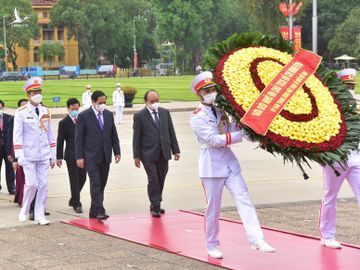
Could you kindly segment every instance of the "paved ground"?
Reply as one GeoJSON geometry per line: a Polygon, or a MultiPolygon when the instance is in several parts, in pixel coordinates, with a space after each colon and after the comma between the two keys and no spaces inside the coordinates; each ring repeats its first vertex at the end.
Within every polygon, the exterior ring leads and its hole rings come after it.
{"type": "MultiPolygon", "coordinates": [[[[46,269],[110,269],[124,269],[128,268],[145,269],[208,269],[213,267],[187,259],[116,239],[57,223],[60,220],[76,217],[86,217],[90,201],[88,183],[82,193],[82,202],[85,210],[83,215],[76,215],[67,205],[69,197],[69,187],[66,167],[53,169],[49,176],[49,189],[48,208],[51,213],[50,219],[54,224],[45,228],[33,225],[30,221],[20,225],[17,219],[19,208],[11,202],[13,198],[6,193],[3,171],[1,172],[3,189],[0,193],[0,269],[38,269],[42,267],[46,269]]],[[[281,158],[276,158],[260,149],[255,149],[257,145],[245,142],[232,147],[239,160],[254,204],[260,206],[259,212],[262,224],[276,227],[287,226],[292,231],[298,228],[300,224],[317,225],[316,218],[322,193],[321,168],[313,163],[313,170],[307,169],[310,180],[304,181],[298,169],[288,164],[284,166],[281,158]],[[312,207],[296,205],[304,201],[317,201],[312,207]],[[293,207],[290,203],[295,203],[295,212],[293,207]]],[[[204,205],[204,196],[198,177],[198,162],[199,148],[191,131],[188,122],[190,112],[181,109],[191,110],[198,103],[186,103],[174,102],[163,105],[175,111],[172,114],[181,150],[181,159],[177,162],[171,161],[165,188],[163,205],[167,210],[188,209],[202,209],[204,205]]],[[[110,215],[114,214],[147,211],[148,203],[146,192],[146,178],[143,168],[137,170],[133,165],[131,145],[132,137],[132,113],[143,106],[139,106],[126,113],[123,125],[118,126],[122,149],[122,161],[118,165],[112,164],[108,183],[105,194],[105,206],[110,215]]],[[[345,207],[343,223],[339,219],[339,238],[343,235],[359,234],[356,230],[360,224],[350,224],[351,219],[355,222],[360,220],[356,214],[359,210],[353,202],[351,208],[345,207]],[[347,233],[342,224],[348,224],[353,232],[347,233]],[[350,216],[347,209],[353,209],[350,216]]],[[[234,205],[229,193],[224,191],[223,206],[225,210],[234,205]]],[[[340,193],[340,198],[348,198],[354,196],[346,183],[340,193]]],[[[54,124],[56,127],[59,119],[54,119],[54,124]]],[[[308,233],[318,235],[314,230],[308,233]]]]}

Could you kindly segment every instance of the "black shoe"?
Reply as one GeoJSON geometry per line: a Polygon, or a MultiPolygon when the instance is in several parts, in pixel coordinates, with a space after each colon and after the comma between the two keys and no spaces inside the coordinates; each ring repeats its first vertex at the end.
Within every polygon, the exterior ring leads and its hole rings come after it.
{"type": "Polygon", "coordinates": [[[50,212],[47,212],[45,209],[44,214],[45,216],[49,216],[50,214],[50,212]]]}
{"type": "Polygon", "coordinates": [[[151,211],[151,213],[152,217],[156,218],[160,218],[161,216],[160,211],[151,211]]]}
{"type": "Polygon", "coordinates": [[[96,219],[100,221],[105,220],[108,218],[109,218],[109,216],[105,214],[98,214],[96,217],[96,219]]]}
{"type": "Polygon", "coordinates": [[[73,207],[74,211],[77,213],[83,213],[82,207],[80,206],[76,206],[78,207],[73,207]]]}
{"type": "Polygon", "coordinates": [[[96,218],[96,215],[92,213],[89,213],[89,218],[93,218],[92,219],[96,218]]]}
{"type": "MultiPolygon", "coordinates": [[[[161,214],[164,214],[165,213],[165,209],[161,208],[159,209],[161,210],[159,210],[161,214]]],[[[150,205],[150,212],[152,212],[155,208],[153,205],[150,205]]]]}
{"type": "Polygon", "coordinates": [[[11,191],[10,190],[9,195],[15,195],[15,190],[11,191]]]}
{"type": "Polygon", "coordinates": [[[30,221],[34,221],[34,214],[32,211],[29,215],[29,219],[30,221]]]}
{"type": "Polygon", "coordinates": [[[74,205],[72,201],[70,199],[68,203],[69,207],[74,207],[74,205]]]}

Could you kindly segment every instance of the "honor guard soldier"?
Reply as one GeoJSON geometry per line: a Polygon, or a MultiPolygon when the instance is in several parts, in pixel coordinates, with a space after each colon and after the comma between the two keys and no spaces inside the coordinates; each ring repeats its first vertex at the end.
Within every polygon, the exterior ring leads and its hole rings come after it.
{"type": "Polygon", "coordinates": [[[86,109],[92,106],[92,102],[91,97],[92,93],[91,92],[91,85],[88,84],[87,86],[86,84],[86,88],[84,93],[83,91],[82,98],[82,105],[83,109],[86,109]]]}
{"type": "Polygon", "coordinates": [[[121,87],[121,83],[118,83],[117,82],[115,91],[113,93],[112,99],[113,105],[115,108],[115,123],[117,124],[121,124],[122,122],[123,114],[123,110],[125,103],[123,90],[122,92],[121,87]]]}
{"type": "Polygon", "coordinates": [[[220,243],[218,238],[219,230],[219,221],[222,193],[224,185],[230,191],[236,203],[237,208],[245,229],[251,248],[259,250],[263,252],[274,252],[274,249],[264,240],[264,236],[260,227],[256,211],[250,199],[247,186],[241,174],[240,164],[229,146],[232,144],[241,142],[243,138],[243,131],[239,129],[235,123],[230,123],[226,113],[215,108],[214,104],[216,97],[215,84],[212,79],[212,72],[206,71],[196,76],[191,86],[192,91],[201,99],[201,105],[191,114],[190,123],[193,131],[201,147],[199,163],[199,173],[204,189],[207,202],[205,217],[205,224],[206,244],[209,256],[213,258],[222,258],[223,255],[219,248],[220,243]]]}
{"type": "MultiPolygon", "coordinates": [[[[336,162],[334,165],[335,169],[341,174],[337,176],[334,170],[329,166],[325,166],[323,171],[324,189],[324,195],[320,209],[319,222],[319,227],[321,239],[321,245],[330,248],[341,249],[341,244],[335,240],[336,232],[336,206],[338,193],[345,179],[346,178],[352,189],[360,207],[360,155],[359,150],[356,151],[351,151],[347,162],[345,168],[336,162]]],[[[356,69],[348,68],[338,72],[337,76],[340,77],[347,86],[349,91],[354,95],[356,69]]]]}
{"type": "Polygon", "coordinates": [[[25,222],[29,213],[30,205],[36,193],[34,220],[41,225],[46,225],[50,223],[45,217],[45,207],[47,198],[48,184],[47,176],[49,171],[49,167],[53,168],[55,164],[56,154],[56,145],[51,123],[51,118],[50,111],[45,107],[41,105],[42,97],[42,79],[38,77],[33,77],[25,82],[23,89],[26,93],[29,101],[25,106],[21,107],[15,112],[13,138],[13,144],[15,156],[15,160],[19,165],[23,167],[25,177],[24,194],[22,207],[19,216],[19,221],[25,222]]]}

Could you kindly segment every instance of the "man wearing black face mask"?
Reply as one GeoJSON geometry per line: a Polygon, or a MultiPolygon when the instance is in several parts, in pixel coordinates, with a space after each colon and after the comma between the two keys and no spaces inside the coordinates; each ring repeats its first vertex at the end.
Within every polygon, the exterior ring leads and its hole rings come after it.
{"type": "Polygon", "coordinates": [[[41,105],[42,97],[42,79],[37,77],[33,77],[25,82],[23,89],[27,94],[29,100],[27,104],[16,111],[14,119],[13,142],[15,157],[14,168],[17,164],[23,167],[25,177],[24,194],[22,207],[19,216],[20,222],[25,222],[29,213],[30,205],[36,193],[34,220],[41,225],[46,225],[50,223],[45,218],[45,208],[47,196],[47,175],[50,167],[53,168],[56,160],[55,137],[52,130],[50,111],[45,107],[41,105]]]}
{"type": "Polygon", "coordinates": [[[140,162],[143,163],[148,179],[148,195],[150,202],[150,209],[152,216],[158,218],[166,211],[160,207],[162,199],[162,194],[165,180],[168,170],[168,162],[171,158],[172,153],[176,162],[180,157],[180,151],[176,137],[175,131],[169,110],[159,107],[160,99],[159,94],[153,89],[145,93],[144,99],[146,107],[134,115],[133,134],[133,151],[134,163],[136,167],[140,168],[140,162]]]}
{"type": "Polygon", "coordinates": [[[105,109],[107,97],[102,91],[94,91],[91,97],[92,101],[92,106],[78,115],[75,133],[75,148],[78,168],[85,168],[88,174],[90,182],[91,202],[91,206],[89,214],[89,218],[96,218],[100,221],[109,218],[103,205],[104,195],[104,190],[107,182],[112,151],[114,152],[116,164],[121,160],[120,151],[120,147],[119,140],[115,124],[113,115],[110,111],[105,109]]]}

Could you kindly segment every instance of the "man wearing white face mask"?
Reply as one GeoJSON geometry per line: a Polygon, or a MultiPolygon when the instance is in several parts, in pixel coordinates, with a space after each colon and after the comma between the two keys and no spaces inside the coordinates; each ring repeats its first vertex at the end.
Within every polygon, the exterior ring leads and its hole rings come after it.
{"type": "Polygon", "coordinates": [[[166,211],[161,208],[162,194],[165,180],[168,170],[168,162],[171,158],[172,153],[176,162],[180,157],[180,151],[176,137],[175,131],[169,110],[159,107],[160,101],[159,94],[153,89],[146,92],[144,96],[146,107],[134,115],[133,134],[133,151],[134,163],[136,167],[140,168],[140,162],[143,163],[148,179],[148,184],[147,189],[150,202],[150,209],[152,216],[158,218],[166,211]]]}
{"type": "Polygon", "coordinates": [[[115,108],[115,123],[117,124],[121,124],[122,122],[123,114],[123,110],[125,103],[123,90],[122,92],[121,87],[121,83],[118,83],[117,82],[115,91],[113,93],[112,99],[113,105],[115,108]]]}
{"type": "Polygon", "coordinates": [[[41,105],[42,97],[42,80],[38,77],[33,77],[25,82],[23,89],[27,94],[29,101],[25,106],[21,107],[16,111],[14,119],[13,145],[15,156],[15,163],[23,167],[25,177],[24,194],[22,207],[19,216],[20,222],[25,222],[29,213],[30,205],[37,191],[35,203],[34,220],[41,225],[46,225],[50,223],[45,218],[45,208],[47,197],[47,178],[49,167],[54,168],[56,159],[55,137],[51,125],[51,115],[49,110],[45,107],[41,105]]]}
{"type": "Polygon", "coordinates": [[[244,226],[251,248],[259,250],[263,252],[273,252],[274,250],[269,244],[265,242],[255,209],[251,202],[248,192],[246,184],[241,174],[240,166],[236,157],[230,148],[231,144],[242,142],[243,132],[236,125],[236,123],[230,123],[225,113],[220,111],[213,106],[216,99],[215,85],[211,71],[205,71],[196,76],[191,86],[191,90],[200,98],[201,102],[200,106],[192,113],[190,120],[191,127],[201,147],[199,166],[199,172],[205,193],[207,203],[205,215],[205,223],[206,245],[209,257],[220,259],[223,255],[219,248],[220,242],[218,238],[219,232],[219,221],[221,206],[222,191],[224,186],[230,191],[236,203],[237,208],[244,226]]]}
{"type": "Polygon", "coordinates": [[[89,218],[95,218],[100,221],[108,218],[109,216],[106,212],[103,204],[104,198],[104,192],[108,177],[112,151],[113,151],[116,163],[121,161],[119,140],[114,120],[113,115],[109,110],[105,109],[107,97],[103,92],[96,90],[92,95],[92,106],[78,115],[75,131],[75,141],[76,163],[79,168],[85,168],[88,174],[90,182],[91,202],[91,206],[89,214],[89,218]]]}
{"type": "Polygon", "coordinates": [[[80,106],[80,102],[76,98],[71,98],[67,100],[67,106],[69,114],[63,119],[59,123],[58,129],[57,146],[57,166],[61,168],[63,158],[66,162],[70,183],[71,197],[69,201],[69,206],[73,208],[76,213],[82,213],[82,204],[80,200],[80,193],[85,183],[86,179],[86,173],[85,169],[77,167],[76,161],[75,148],[75,129],[80,106]],[[64,154],[64,142],[66,142],[65,155],[64,154]]]}

